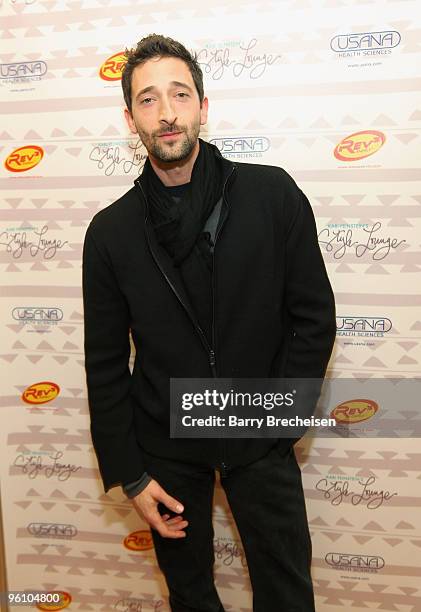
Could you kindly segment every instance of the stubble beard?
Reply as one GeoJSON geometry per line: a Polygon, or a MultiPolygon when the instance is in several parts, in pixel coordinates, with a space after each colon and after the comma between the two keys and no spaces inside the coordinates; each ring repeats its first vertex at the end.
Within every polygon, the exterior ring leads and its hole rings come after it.
{"type": "Polygon", "coordinates": [[[177,162],[186,159],[192,152],[197,142],[200,130],[200,123],[189,128],[186,126],[172,126],[166,130],[156,131],[152,133],[148,133],[142,130],[136,125],[139,136],[149,154],[158,161],[167,162],[177,162]],[[182,134],[177,140],[165,142],[160,139],[161,134],[181,131],[182,134]]]}

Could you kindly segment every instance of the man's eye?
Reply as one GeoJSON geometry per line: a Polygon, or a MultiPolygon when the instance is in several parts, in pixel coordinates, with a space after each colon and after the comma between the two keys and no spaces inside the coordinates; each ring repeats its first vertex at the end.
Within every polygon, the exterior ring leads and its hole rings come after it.
{"type": "Polygon", "coordinates": [[[142,104],[149,104],[152,100],[152,98],[146,98],[142,100],[141,103],[142,104]]]}
{"type": "Polygon", "coordinates": [[[184,92],[178,92],[176,95],[183,98],[185,97],[189,97],[187,96],[189,95],[184,92]]]}

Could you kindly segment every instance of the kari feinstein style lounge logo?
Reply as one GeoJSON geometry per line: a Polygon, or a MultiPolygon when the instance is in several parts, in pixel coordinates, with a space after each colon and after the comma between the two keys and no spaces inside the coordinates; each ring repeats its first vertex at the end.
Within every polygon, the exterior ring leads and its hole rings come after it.
{"type": "Polygon", "coordinates": [[[354,476],[339,474],[341,475],[329,474],[317,481],[315,486],[315,490],[322,493],[322,498],[328,501],[333,506],[337,506],[347,502],[354,506],[364,506],[369,510],[376,510],[399,494],[395,491],[390,491],[379,487],[377,483],[377,477],[373,475],[365,477],[354,476]]]}
{"type": "Polygon", "coordinates": [[[334,150],[334,155],[338,160],[347,162],[360,160],[375,154],[384,144],[386,140],[386,135],[382,132],[374,130],[367,130],[354,133],[342,139],[336,146],[334,150]]]}
{"type": "Polygon", "coordinates": [[[126,612],[164,612],[168,609],[163,599],[153,599],[153,595],[146,595],[142,598],[126,597],[117,601],[112,609],[115,611],[126,612]]]}
{"type": "Polygon", "coordinates": [[[27,171],[33,168],[41,162],[44,154],[42,147],[35,145],[25,145],[14,150],[8,155],[4,163],[5,168],[9,171],[14,173],[27,171]]]}
{"type": "Polygon", "coordinates": [[[101,79],[108,81],[116,81],[121,80],[122,72],[127,61],[124,50],[113,55],[104,61],[99,70],[99,75],[101,79]]]}

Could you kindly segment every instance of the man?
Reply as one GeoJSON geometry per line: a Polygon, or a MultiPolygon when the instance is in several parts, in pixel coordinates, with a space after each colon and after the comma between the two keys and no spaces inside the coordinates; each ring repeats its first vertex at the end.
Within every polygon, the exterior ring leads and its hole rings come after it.
{"type": "Polygon", "coordinates": [[[201,70],[195,58],[179,42],[154,34],[141,40],[128,54],[122,81],[128,128],[139,135],[149,154],[142,173],[128,193],[95,215],[86,232],[83,257],[86,371],[92,435],[105,490],[120,483],[142,517],[151,527],[158,563],[166,578],[172,612],[222,612],[223,608],[213,581],[213,547],[212,502],[215,474],[217,468],[245,549],[253,592],[254,612],[314,612],[314,599],[310,573],[311,549],[301,478],[291,439],[171,439],[169,433],[169,378],[247,377],[324,377],[335,337],[335,317],[333,296],[318,245],[313,213],[307,199],[285,171],[269,166],[233,163],[223,158],[217,148],[198,138],[201,125],[207,122],[208,100],[204,96],[201,70]],[[132,376],[129,370],[129,327],[137,352],[132,376]]]}

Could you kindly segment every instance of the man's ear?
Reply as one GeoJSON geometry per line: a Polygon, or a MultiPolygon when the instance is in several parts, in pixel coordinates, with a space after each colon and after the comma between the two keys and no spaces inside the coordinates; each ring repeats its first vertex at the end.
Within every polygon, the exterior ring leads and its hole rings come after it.
{"type": "Polygon", "coordinates": [[[135,134],[137,134],[137,129],[135,124],[131,113],[128,109],[129,108],[124,108],[124,113],[125,119],[130,131],[135,134]]]}
{"type": "Polygon", "coordinates": [[[208,111],[208,98],[204,96],[201,107],[200,112],[200,125],[204,125],[207,123],[208,111]]]}

